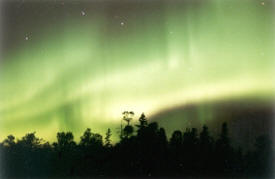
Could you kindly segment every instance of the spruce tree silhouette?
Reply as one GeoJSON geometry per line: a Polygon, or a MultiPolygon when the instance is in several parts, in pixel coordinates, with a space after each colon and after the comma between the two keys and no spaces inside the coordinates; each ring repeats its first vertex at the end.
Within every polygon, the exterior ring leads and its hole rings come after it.
{"type": "Polygon", "coordinates": [[[224,123],[223,122],[221,131],[220,136],[216,142],[216,152],[215,150],[216,156],[216,167],[219,173],[228,173],[232,169],[233,161],[232,162],[233,156],[233,152],[234,152],[230,144],[230,140],[228,134],[228,130],[227,123],[224,123]]]}
{"type": "Polygon", "coordinates": [[[112,146],[111,143],[111,139],[110,138],[112,134],[111,135],[111,131],[109,127],[106,133],[105,142],[105,146],[108,148],[112,146]]]}
{"type": "Polygon", "coordinates": [[[135,126],[139,127],[138,128],[137,132],[138,130],[138,133],[140,133],[140,130],[145,129],[143,128],[147,127],[148,123],[148,121],[144,113],[142,113],[139,119],[139,124],[135,126]]]}
{"type": "Polygon", "coordinates": [[[200,134],[199,143],[199,151],[198,156],[199,154],[199,169],[201,173],[207,174],[211,173],[211,169],[213,165],[213,159],[214,151],[213,153],[214,145],[214,139],[210,136],[208,128],[205,124],[200,134]]]}
{"type": "Polygon", "coordinates": [[[176,131],[174,131],[170,140],[170,146],[174,147],[176,148],[181,147],[183,140],[182,132],[178,130],[176,131]]]}
{"type": "Polygon", "coordinates": [[[187,128],[183,135],[183,156],[185,160],[184,164],[185,172],[191,175],[193,175],[197,172],[195,172],[197,169],[199,165],[198,156],[199,158],[199,147],[198,149],[199,140],[198,136],[197,129],[193,128],[191,130],[187,128]]]}

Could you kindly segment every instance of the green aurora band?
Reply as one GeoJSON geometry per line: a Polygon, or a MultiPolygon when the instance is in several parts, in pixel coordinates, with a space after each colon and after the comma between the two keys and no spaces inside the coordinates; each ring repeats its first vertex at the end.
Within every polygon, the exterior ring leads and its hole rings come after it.
{"type": "Polygon", "coordinates": [[[77,140],[85,128],[89,127],[94,131],[104,134],[108,127],[112,128],[114,133],[119,125],[123,110],[133,110],[136,114],[135,119],[143,112],[149,117],[165,109],[186,104],[254,96],[261,98],[269,98],[274,95],[275,84],[274,78],[274,26],[274,1],[267,1],[263,4],[257,0],[233,0],[229,1],[213,0],[201,1],[156,1],[144,2],[140,1],[114,3],[106,3],[96,10],[87,8],[85,16],[80,15],[73,18],[64,18],[57,25],[39,29],[40,39],[24,41],[0,63],[0,135],[2,139],[11,133],[19,137],[28,132],[36,131],[38,135],[47,140],[54,140],[57,131],[73,131],[77,140]],[[125,9],[120,10],[118,17],[114,17],[114,8],[120,4],[124,3],[125,9]]]}

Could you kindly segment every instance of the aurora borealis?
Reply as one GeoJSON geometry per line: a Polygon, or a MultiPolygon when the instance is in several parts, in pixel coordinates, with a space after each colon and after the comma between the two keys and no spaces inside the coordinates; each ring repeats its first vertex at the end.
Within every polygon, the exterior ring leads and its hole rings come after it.
{"type": "Polygon", "coordinates": [[[31,131],[36,131],[38,135],[45,139],[53,139],[57,131],[64,130],[74,131],[77,139],[88,126],[94,131],[104,134],[108,127],[113,128],[114,134],[120,123],[121,113],[125,110],[134,110],[136,119],[143,112],[150,117],[166,109],[184,105],[235,99],[244,99],[250,96],[272,102],[274,95],[274,59],[275,55],[274,46],[275,26],[274,1],[270,0],[263,1],[255,0],[189,0],[181,1],[147,0],[121,1],[117,0],[101,1],[13,1],[3,0],[2,4],[1,45],[2,49],[0,65],[0,134],[1,140],[10,133],[20,136],[31,131]]]}

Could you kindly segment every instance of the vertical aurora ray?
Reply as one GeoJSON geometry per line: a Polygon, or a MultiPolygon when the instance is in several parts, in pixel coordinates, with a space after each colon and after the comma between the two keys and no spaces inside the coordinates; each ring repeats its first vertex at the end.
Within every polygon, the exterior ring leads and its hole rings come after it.
{"type": "MultiPolygon", "coordinates": [[[[274,87],[274,13],[274,1],[265,1],[265,6],[259,1],[224,1],[212,0],[206,1],[192,0],[179,2],[153,1],[148,2],[138,1],[129,2],[123,1],[85,3],[85,15],[81,14],[81,8],[73,2],[70,2],[61,17],[57,17],[57,25],[44,25],[42,29],[38,28],[35,33],[39,38],[22,42],[1,61],[0,72],[0,109],[1,137],[3,138],[10,133],[20,136],[31,131],[37,131],[39,135],[46,139],[52,139],[58,130],[72,130],[78,137],[85,128],[90,127],[95,131],[103,133],[109,127],[116,128],[121,116],[121,112],[125,110],[134,110],[138,115],[142,112],[152,115],[167,108],[186,104],[234,98],[241,98],[249,95],[265,98],[273,97],[274,87]],[[67,11],[72,14],[68,18],[67,11]]],[[[211,108],[199,110],[199,115],[203,116],[208,115],[207,120],[211,120],[211,108]]],[[[32,27],[25,27],[27,32],[32,27]]]]}

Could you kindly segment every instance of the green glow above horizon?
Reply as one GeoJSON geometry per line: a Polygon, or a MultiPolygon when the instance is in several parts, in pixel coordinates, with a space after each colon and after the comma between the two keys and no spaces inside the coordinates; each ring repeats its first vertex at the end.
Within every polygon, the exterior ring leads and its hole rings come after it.
{"type": "Polygon", "coordinates": [[[103,133],[110,127],[117,126],[121,118],[121,113],[125,110],[134,110],[137,118],[143,111],[150,116],[164,109],[186,104],[252,96],[267,98],[273,96],[275,87],[274,78],[274,18],[272,1],[266,1],[265,6],[258,1],[225,1],[211,0],[206,2],[190,2],[180,6],[176,3],[164,3],[162,8],[151,12],[125,12],[128,16],[127,20],[123,20],[124,25],[108,17],[107,13],[101,12],[86,12],[87,15],[65,20],[56,27],[53,33],[41,28],[41,40],[24,42],[24,46],[19,48],[2,62],[0,68],[0,107],[1,139],[11,133],[20,136],[28,132],[37,131],[38,135],[46,139],[53,139],[57,130],[72,130],[78,137],[88,126],[94,131],[103,133]]]}

